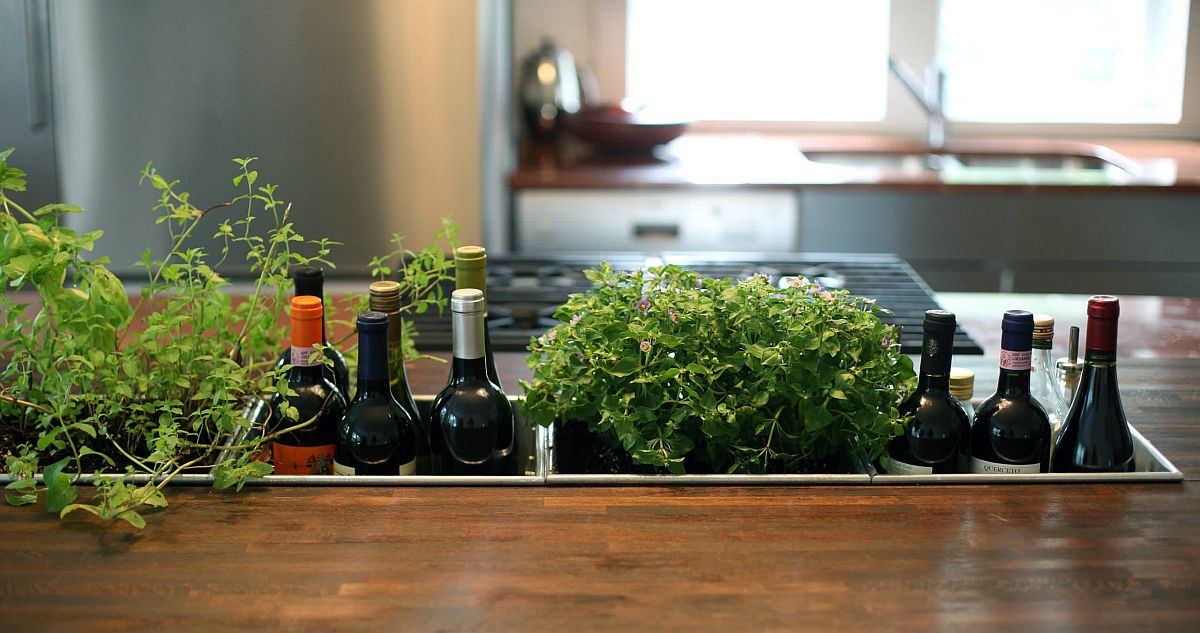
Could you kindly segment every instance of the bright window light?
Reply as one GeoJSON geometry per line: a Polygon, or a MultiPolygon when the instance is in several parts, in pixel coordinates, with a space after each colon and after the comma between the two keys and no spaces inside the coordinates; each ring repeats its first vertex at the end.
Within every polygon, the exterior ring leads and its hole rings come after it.
{"type": "Polygon", "coordinates": [[[632,101],[700,120],[781,121],[875,121],[883,119],[886,109],[889,0],[627,0],[627,30],[626,95],[632,101]]]}
{"type": "Polygon", "coordinates": [[[940,6],[938,56],[947,76],[945,109],[950,120],[991,122],[1120,123],[1179,123],[1181,115],[1189,3],[1185,0],[1007,0],[999,3],[974,0],[942,0],[940,6]]]}

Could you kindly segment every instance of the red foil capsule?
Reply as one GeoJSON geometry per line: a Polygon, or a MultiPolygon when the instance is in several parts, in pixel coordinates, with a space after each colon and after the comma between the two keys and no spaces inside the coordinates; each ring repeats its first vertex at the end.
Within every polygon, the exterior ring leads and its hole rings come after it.
{"type": "Polygon", "coordinates": [[[1115,296],[1103,295],[1097,295],[1089,298],[1087,310],[1088,317],[1086,350],[1092,350],[1110,352],[1115,352],[1117,337],[1117,323],[1120,311],[1119,299],[1115,296]]]}

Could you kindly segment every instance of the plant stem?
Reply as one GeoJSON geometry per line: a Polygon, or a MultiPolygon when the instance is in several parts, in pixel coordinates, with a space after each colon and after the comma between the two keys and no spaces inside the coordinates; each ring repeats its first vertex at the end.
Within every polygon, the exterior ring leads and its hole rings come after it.
{"type": "Polygon", "coordinates": [[[0,394],[0,400],[23,406],[30,407],[47,414],[54,415],[54,412],[39,405],[10,396],[0,394]]]}
{"type": "MultiPolygon", "coordinates": [[[[248,333],[248,329],[258,305],[261,293],[261,289],[270,271],[271,261],[279,242],[273,240],[263,261],[263,266],[255,285],[255,290],[251,300],[251,306],[248,311],[240,332],[233,347],[230,351],[230,358],[236,359],[239,351],[244,343],[248,333]]],[[[282,221],[277,221],[276,231],[287,222],[292,206],[289,202],[284,209],[282,221]]]]}

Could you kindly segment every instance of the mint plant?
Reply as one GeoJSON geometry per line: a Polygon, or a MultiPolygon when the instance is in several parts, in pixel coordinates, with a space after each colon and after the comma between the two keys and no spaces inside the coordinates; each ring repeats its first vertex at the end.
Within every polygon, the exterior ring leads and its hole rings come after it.
{"type": "Polygon", "coordinates": [[[734,473],[794,472],[857,447],[873,460],[882,455],[889,439],[904,427],[897,405],[916,384],[911,359],[900,353],[897,331],[879,320],[880,308],[870,301],[799,279],[781,290],[760,275],[744,280],[710,279],[672,265],[631,272],[616,271],[608,263],[586,273],[594,288],[573,296],[555,312],[561,323],[530,343],[532,380],[524,383],[527,411],[539,424],[586,425],[597,435],[637,463],[675,474],[693,470],[734,473]]]}
{"type": "MultiPolygon", "coordinates": [[[[272,466],[254,459],[262,446],[287,430],[267,420],[264,434],[248,439],[240,431],[247,402],[287,388],[285,374],[272,369],[286,331],[281,326],[291,285],[289,271],[294,265],[321,264],[332,267],[327,258],[335,244],[327,239],[307,239],[295,231],[291,218],[292,205],[279,197],[277,186],[260,182],[254,158],[235,159],[234,196],[211,206],[199,207],[178,180],[169,180],[147,163],[141,180],[160,193],[153,213],[170,230],[171,248],[159,258],[146,249],[139,262],[147,277],[136,304],[132,306],[122,282],[105,267],[107,260],[87,258],[101,231],[79,235],[61,225],[61,216],[81,209],[56,203],[29,212],[9,195],[25,190],[25,173],[7,163],[12,149],[0,153],[0,311],[6,316],[0,330],[0,356],[8,362],[0,372],[0,453],[13,480],[6,487],[6,500],[13,505],[35,504],[43,496],[46,510],[64,516],[78,510],[141,527],[146,523],[138,509],[166,506],[163,488],[179,474],[212,472],[215,488],[241,488],[247,480],[270,474],[272,466]],[[240,248],[253,272],[252,291],[236,298],[218,270],[240,248]],[[78,484],[85,473],[102,473],[90,498],[81,501],[78,484]],[[221,247],[214,255],[195,245],[195,236],[209,232],[221,247]],[[147,483],[133,484],[128,475],[149,475],[147,483]]],[[[387,275],[392,259],[404,255],[410,301],[403,309],[421,311],[445,305],[439,284],[451,277],[441,241],[453,243],[456,227],[447,221],[431,246],[419,252],[406,251],[397,235],[397,250],[371,261],[376,275],[387,275]]]]}

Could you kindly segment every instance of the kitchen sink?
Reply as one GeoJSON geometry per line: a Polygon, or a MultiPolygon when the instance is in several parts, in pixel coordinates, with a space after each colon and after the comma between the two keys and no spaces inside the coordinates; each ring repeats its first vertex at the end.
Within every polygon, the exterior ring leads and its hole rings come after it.
{"type": "Polygon", "coordinates": [[[951,148],[945,151],[931,151],[923,149],[874,148],[854,149],[804,150],[803,154],[810,162],[862,170],[908,174],[936,172],[943,174],[943,180],[964,179],[979,179],[1001,181],[1007,179],[1020,180],[1052,178],[1056,177],[1084,179],[1115,177],[1120,178],[1136,173],[1137,165],[1125,157],[1102,146],[1087,146],[1087,150],[1073,151],[1017,151],[998,149],[951,148]]]}

